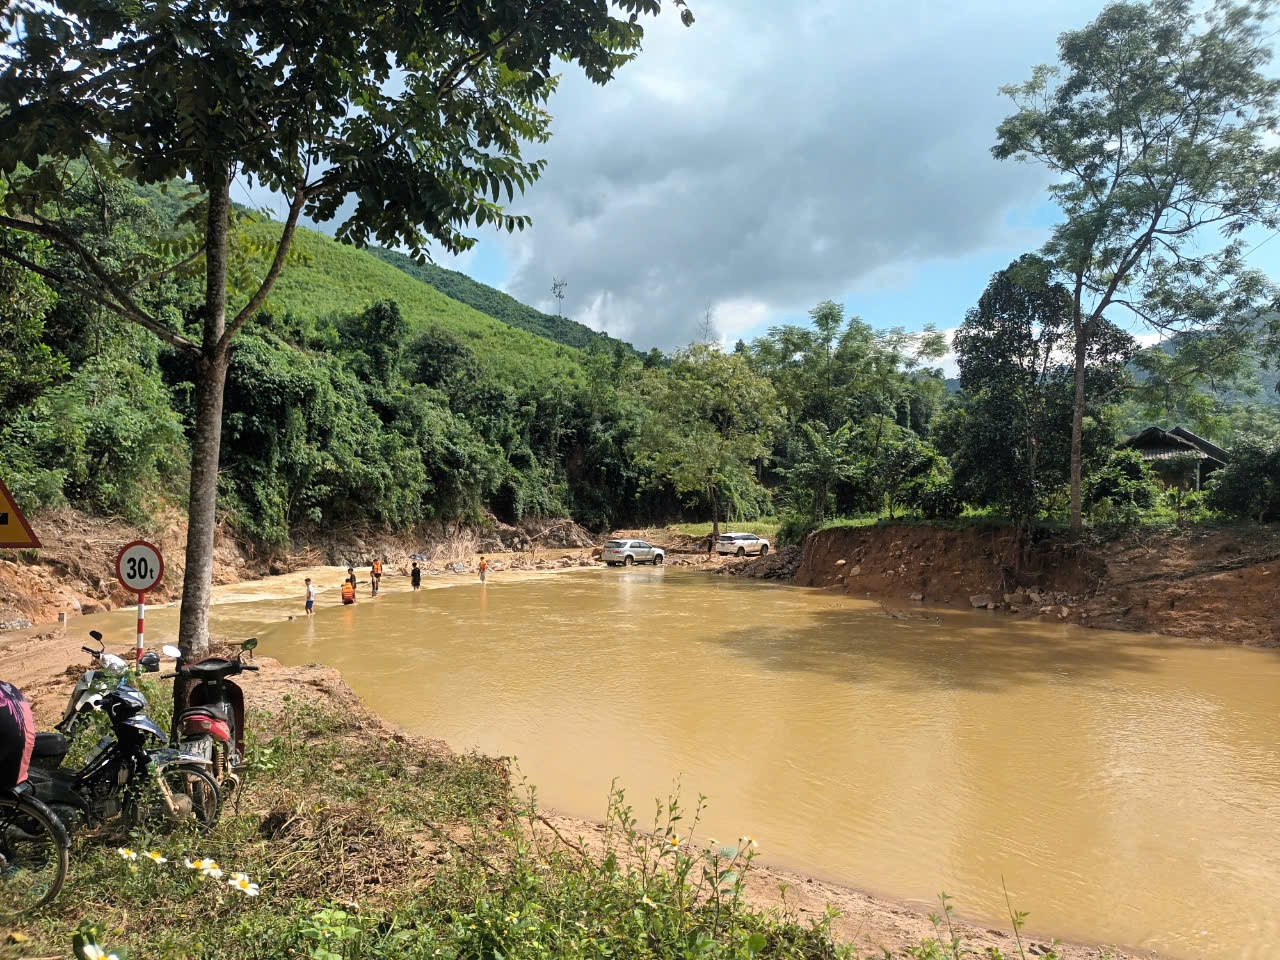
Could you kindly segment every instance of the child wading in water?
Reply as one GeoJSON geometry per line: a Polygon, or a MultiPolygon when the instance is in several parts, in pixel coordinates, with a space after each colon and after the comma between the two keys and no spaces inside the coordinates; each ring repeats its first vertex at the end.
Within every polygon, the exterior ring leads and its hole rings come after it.
{"type": "Polygon", "coordinates": [[[309,576],[305,581],[306,592],[305,609],[307,615],[313,615],[315,593],[311,578],[309,576]]]}
{"type": "Polygon", "coordinates": [[[348,576],[343,582],[341,590],[341,600],[344,605],[353,604],[356,598],[356,590],[357,580],[352,567],[348,567],[348,576]]]}
{"type": "Polygon", "coordinates": [[[484,583],[486,580],[488,565],[483,555],[481,555],[478,567],[480,583],[484,583]]]}
{"type": "Polygon", "coordinates": [[[383,570],[382,560],[376,559],[372,562],[371,569],[371,590],[373,596],[378,596],[380,589],[380,582],[383,570]]]}
{"type": "Polygon", "coordinates": [[[411,588],[416,591],[420,589],[421,579],[421,570],[416,562],[412,563],[411,576],[411,588]]]}

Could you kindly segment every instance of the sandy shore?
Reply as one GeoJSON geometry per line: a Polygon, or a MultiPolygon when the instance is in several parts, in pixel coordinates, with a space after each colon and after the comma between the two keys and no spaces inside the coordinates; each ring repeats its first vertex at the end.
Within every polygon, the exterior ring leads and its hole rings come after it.
{"type": "MultiPolygon", "coordinates": [[[[896,955],[936,934],[927,914],[938,911],[938,905],[920,905],[876,896],[768,864],[767,857],[754,868],[747,892],[753,906],[789,909],[803,918],[819,918],[830,906],[840,914],[832,925],[838,938],[873,956],[886,948],[896,955]]],[[[43,727],[59,716],[72,682],[88,659],[80,652],[83,630],[56,627],[0,634],[0,677],[18,685],[31,699],[43,727]]],[[[316,664],[291,667],[260,657],[261,673],[243,677],[248,703],[269,709],[284,696],[346,702],[368,710],[335,670],[316,664]]],[[[347,569],[340,567],[316,567],[279,576],[215,588],[215,603],[239,603],[301,597],[303,581],[309,575],[318,588],[318,603],[331,603],[347,569]]],[[[1017,944],[1010,930],[964,920],[961,914],[954,927],[969,949],[984,955],[992,947],[1007,957],[1018,957],[1017,944]]],[[[546,821],[559,835],[589,851],[600,847],[604,830],[599,823],[546,811],[546,821]]],[[[1134,960],[1157,957],[1153,953],[1076,943],[1057,947],[1061,960],[1134,960]]],[[[498,573],[502,581],[542,580],[578,566],[544,570],[505,570],[498,573]]],[[[475,583],[474,573],[423,577],[423,589],[437,589],[475,583]]],[[[1023,934],[1027,957],[1039,956],[1052,943],[1044,933],[1023,934]]],[[[384,577],[383,593],[409,591],[408,576],[384,577]]],[[[388,730],[404,736],[391,725],[380,721],[388,730]]]]}

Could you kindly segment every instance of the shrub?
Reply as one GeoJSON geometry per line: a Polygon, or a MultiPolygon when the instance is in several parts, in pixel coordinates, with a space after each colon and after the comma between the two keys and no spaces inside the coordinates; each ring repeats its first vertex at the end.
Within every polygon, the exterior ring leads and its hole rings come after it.
{"type": "Polygon", "coordinates": [[[1085,488],[1085,505],[1096,524],[1109,527],[1126,527],[1135,525],[1146,519],[1155,519],[1154,513],[1163,513],[1164,491],[1139,453],[1134,450],[1122,450],[1113,452],[1104,466],[1089,477],[1085,488]]]}
{"type": "Polygon", "coordinates": [[[1210,506],[1230,516],[1245,518],[1261,523],[1280,520],[1280,444],[1263,442],[1255,436],[1237,441],[1230,449],[1230,461],[1211,480],[1208,486],[1208,501],[1210,506]]]}
{"type": "Polygon", "coordinates": [[[816,530],[819,524],[808,511],[792,509],[782,511],[776,537],[777,546],[801,546],[809,534],[816,530]]]}

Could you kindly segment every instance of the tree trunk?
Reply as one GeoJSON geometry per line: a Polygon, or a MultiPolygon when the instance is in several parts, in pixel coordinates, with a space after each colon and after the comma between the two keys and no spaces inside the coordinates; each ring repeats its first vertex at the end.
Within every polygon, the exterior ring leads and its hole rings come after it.
{"type": "Polygon", "coordinates": [[[1085,333],[1087,328],[1077,319],[1075,325],[1075,348],[1074,391],[1070,459],[1070,529],[1073,534],[1080,534],[1082,530],[1082,427],[1085,402],[1085,378],[1088,342],[1085,333]]]}
{"type": "Polygon", "coordinates": [[[226,320],[227,240],[229,204],[229,180],[226,170],[218,167],[208,182],[209,206],[206,230],[206,288],[202,353],[197,365],[196,408],[192,445],[185,569],[178,642],[187,660],[206,656],[209,646],[208,613],[211,594],[223,401],[229,349],[220,345],[226,320]]]}
{"type": "Polygon", "coordinates": [[[713,554],[715,550],[719,535],[718,512],[715,484],[714,479],[708,478],[708,488],[712,514],[712,531],[709,539],[708,550],[709,555],[713,554]]]}

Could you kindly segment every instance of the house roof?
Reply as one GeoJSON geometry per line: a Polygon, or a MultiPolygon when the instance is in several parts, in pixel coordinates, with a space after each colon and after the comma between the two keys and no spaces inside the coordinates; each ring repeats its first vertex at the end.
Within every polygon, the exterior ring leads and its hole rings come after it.
{"type": "Polygon", "coordinates": [[[1225,464],[1229,459],[1229,454],[1222,448],[1200,437],[1180,426],[1172,428],[1169,433],[1191,443],[1211,458],[1225,464]]]}
{"type": "Polygon", "coordinates": [[[1151,426],[1116,445],[1118,449],[1136,449],[1145,460],[1156,460],[1189,458],[1210,460],[1223,465],[1229,460],[1228,454],[1221,448],[1180,427],[1167,431],[1155,426],[1151,426]]]}

